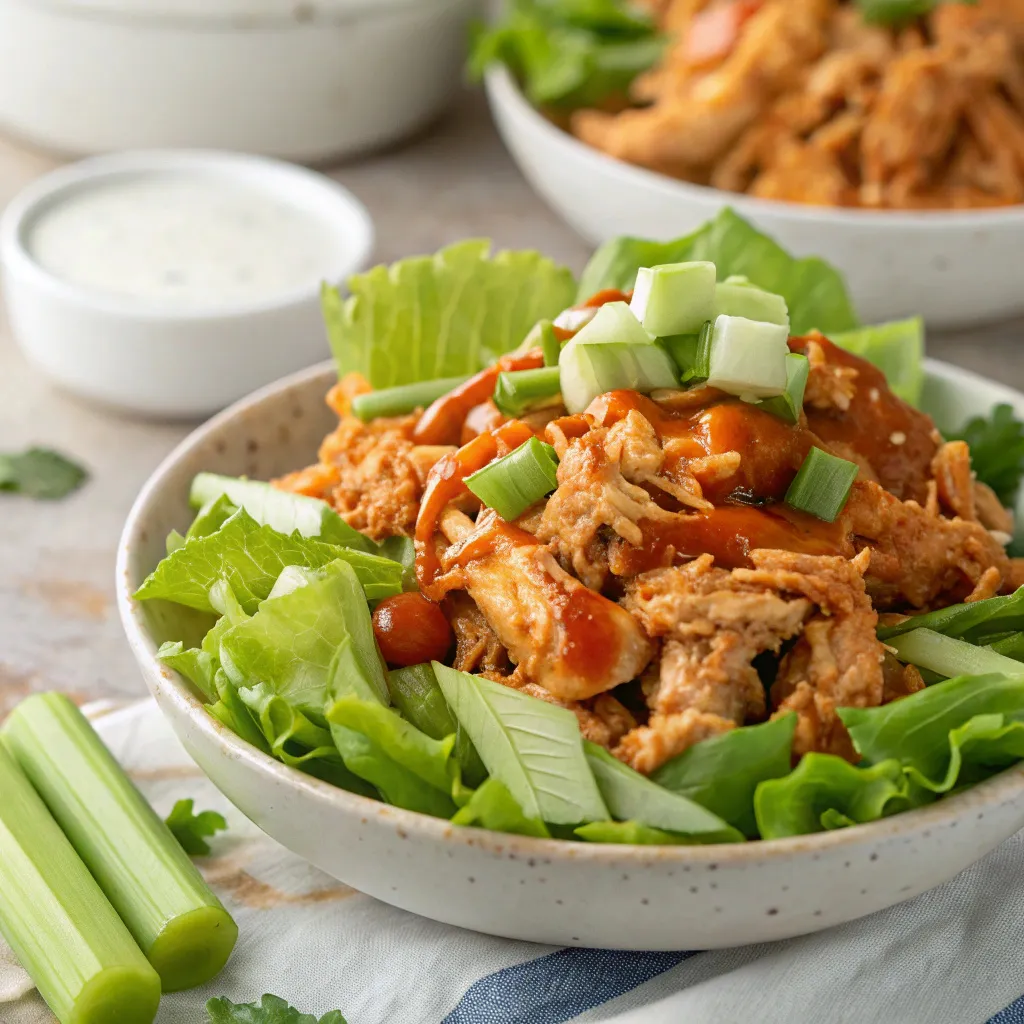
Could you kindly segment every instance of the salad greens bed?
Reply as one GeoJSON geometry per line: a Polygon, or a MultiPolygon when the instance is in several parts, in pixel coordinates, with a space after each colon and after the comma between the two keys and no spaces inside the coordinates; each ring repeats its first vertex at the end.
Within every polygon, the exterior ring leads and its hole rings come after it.
{"type": "MultiPolygon", "coordinates": [[[[402,539],[377,545],[348,526],[327,504],[252,481],[200,474],[191,493],[198,514],[185,535],[171,534],[165,557],[138,590],[137,597],[182,605],[180,638],[163,644],[157,656],[192,682],[211,714],[266,755],[346,789],[464,825],[528,835],[606,843],[658,844],[734,842],[785,837],[867,822],[926,803],[985,778],[1024,756],[1024,592],[918,616],[879,634],[905,660],[921,665],[932,686],[887,706],[839,711],[862,761],[856,766],[831,755],[811,754],[792,769],[793,716],[742,728],[697,744],[646,779],[582,737],[573,712],[435,662],[388,673],[377,649],[370,618],[375,602],[414,587],[412,544],[402,539]]],[[[867,327],[858,324],[840,274],[822,260],[793,258],[729,210],[688,237],[664,244],[619,238],[598,249],[577,285],[570,273],[533,252],[489,254],[487,242],[473,241],[357,276],[347,299],[325,289],[325,316],[339,372],[360,371],[378,388],[470,374],[520,345],[536,322],[605,287],[631,289],[640,268],[678,260],[714,261],[720,281],[735,274],[786,298],[794,334],[820,327],[836,341],[880,366],[904,399],[917,401],[923,383],[921,322],[867,327]]],[[[993,424],[967,426],[988,460],[1005,501],[1015,492],[1021,473],[1021,427],[999,411],[993,424]],[[1012,433],[1016,447],[1000,443],[1012,433]]]]}

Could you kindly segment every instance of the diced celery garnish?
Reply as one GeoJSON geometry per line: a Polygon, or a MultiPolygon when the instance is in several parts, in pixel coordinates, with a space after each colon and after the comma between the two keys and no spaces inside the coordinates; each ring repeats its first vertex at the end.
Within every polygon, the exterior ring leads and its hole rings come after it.
{"type": "Polygon", "coordinates": [[[574,413],[583,412],[595,398],[611,390],[630,389],[646,393],[663,388],[678,387],[679,378],[671,358],[660,345],[615,343],[595,344],[580,344],[573,340],[563,350],[560,360],[560,376],[562,397],[568,411],[574,413]]]}
{"type": "Polygon", "coordinates": [[[160,977],[165,992],[201,985],[219,973],[232,951],[238,933],[235,924],[168,829],[137,790],[78,709],[63,694],[49,693],[26,698],[11,714],[2,731],[4,742],[160,977]]]}
{"type": "Polygon", "coordinates": [[[786,356],[788,352],[788,329],[781,325],[724,315],[717,318],[710,333],[710,343],[707,349],[707,384],[746,399],[753,400],[784,394],[787,384],[786,356]]]}
{"type": "Polygon", "coordinates": [[[716,268],[714,263],[702,261],[660,265],[649,268],[642,268],[638,271],[630,308],[645,330],[658,337],[695,333],[705,321],[713,317],[716,289],[716,268]]]}
{"type": "Polygon", "coordinates": [[[19,767],[0,742],[0,931],[61,1024],[152,1024],[160,1000],[160,979],[19,767]]]}
{"type": "Polygon", "coordinates": [[[716,285],[712,319],[724,315],[789,326],[789,317],[787,304],[783,297],[760,288],[741,277],[732,277],[716,285]]]}
{"type": "Polygon", "coordinates": [[[653,336],[641,325],[628,304],[620,301],[607,303],[600,307],[594,317],[582,327],[563,349],[575,344],[603,344],[608,343],[653,344],[653,336]]]}

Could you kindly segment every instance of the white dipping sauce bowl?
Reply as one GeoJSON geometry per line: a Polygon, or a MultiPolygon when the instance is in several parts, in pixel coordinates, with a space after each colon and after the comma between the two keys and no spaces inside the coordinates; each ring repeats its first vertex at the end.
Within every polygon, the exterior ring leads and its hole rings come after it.
{"type": "Polygon", "coordinates": [[[192,418],[206,416],[264,384],[323,359],[328,353],[320,307],[321,282],[337,284],[366,265],[373,245],[373,227],[365,208],[346,190],[329,179],[299,167],[258,157],[201,151],[151,151],[94,158],[52,173],[33,183],[10,204],[0,220],[0,267],[11,331],[29,361],[61,387],[109,407],[157,418],[192,418]],[[265,196],[316,221],[338,239],[308,284],[245,301],[186,306],[156,299],[136,298],[74,283],[46,269],[32,254],[32,229],[47,212],[87,190],[157,176],[221,181],[265,196]]]}
{"type": "Polygon", "coordinates": [[[435,117],[458,88],[466,48],[467,24],[479,0],[0,0],[0,126],[40,146],[75,155],[148,147],[206,147],[251,152],[305,162],[319,162],[364,151],[403,138],[435,117]]]}

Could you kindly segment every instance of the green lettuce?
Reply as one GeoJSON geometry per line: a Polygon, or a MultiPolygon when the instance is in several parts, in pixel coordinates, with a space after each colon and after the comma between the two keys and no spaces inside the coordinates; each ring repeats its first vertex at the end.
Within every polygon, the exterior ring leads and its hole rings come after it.
{"type": "Polygon", "coordinates": [[[990,642],[992,638],[1024,630],[1024,586],[1012,594],[955,605],[910,617],[897,624],[877,628],[878,638],[884,642],[917,629],[928,629],[948,637],[984,644],[990,642]]]}
{"type": "Polygon", "coordinates": [[[596,843],[653,846],[680,845],[692,845],[694,841],[693,837],[688,835],[680,835],[634,821],[596,821],[577,827],[574,831],[575,836],[585,841],[596,843]]]}
{"type": "Polygon", "coordinates": [[[165,599],[203,611],[215,611],[209,600],[210,587],[219,579],[226,580],[247,613],[254,613],[262,600],[266,599],[282,570],[289,564],[316,569],[341,558],[352,564],[369,599],[378,599],[400,593],[402,588],[402,566],[389,559],[303,537],[298,533],[288,536],[256,521],[244,508],[240,508],[213,533],[192,539],[161,561],[136,592],[137,600],[165,599]]]}
{"type": "Polygon", "coordinates": [[[169,641],[162,644],[156,653],[156,657],[190,681],[207,701],[216,700],[213,678],[218,666],[217,660],[199,648],[185,648],[181,641],[169,641]]]}
{"type": "Polygon", "coordinates": [[[958,432],[951,435],[950,439],[963,439],[970,447],[972,468],[979,480],[992,488],[1004,506],[1012,507],[1015,503],[1024,471],[1024,424],[1016,417],[1012,406],[1002,403],[994,406],[989,415],[971,418],[958,432]]]}
{"type": "Polygon", "coordinates": [[[760,782],[788,775],[791,769],[792,740],[796,722],[796,714],[788,714],[762,724],[740,728],[700,742],[659,768],[650,778],[658,785],[686,797],[717,815],[751,839],[759,836],[754,810],[754,794],[760,782]]]}
{"type": "Polygon", "coordinates": [[[715,263],[719,280],[735,275],[745,276],[755,285],[785,297],[789,310],[792,334],[799,335],[816,328],[827,334],[852,330],[858,323],[842,276],[833,266],[818,258],[795,259],[728,207],[716,217],[688,236],[668,242],[659,242],[628,237],[615,238],[601,246],[591,258],[581,278],[576,298],[581,301],[605,288],[633,289],[638,269],[668,263],[687,261],[710,261],[715,263]]]}
{"type": "Polygon", "coordinates": [[[215,507],[218,503],[230,509],[241,506],[257,522],[286,535],[298,532],[301,536],[374,554],[378,553],[377,545],[345,522],[326,502],[315,498],[278,489],[268,483],[201,472],[194,478],[190,493],[190,503],[197,508],[215,507]]]}
{"type": "MultiPolygon", "coordinates": [[[[217,532],[229,518],[237,512],[238,508],[226,495],[221,494],[213,497],[200,507],[195,518],[189,527],[184,538],[185,542],[193,539],[205,537],[217,532]]],[[[168,549],[168,554],[174,553],[168,549]]]]}
{"type": "Polygon", "coordinates": [[[322,296],[325,322],[339,373],[359,372],[378,388],[476,372],[520,344],[536,320],[555,316],[573,302],[574,284],[572,273],[533,251],[502,251],[491,257],[487,240],[467,240],[443,249],[434,255],[405,259],[389,266],[379,266],[348,280],[351,296],[344,300],[336,289],[325,286],[322,296]]]}
{"type": "Polygon", "coordinates": [[[687,798],[645,778],[598,745],[585,741],[584,746],[587,759],[606,805],[615,819],[638,822],[664,831],[689,837],[690,841],[706,843],[743,841],[743,835],[719,817],[687,798]]]}
{"type": "Polygon", "coordinates": [[[218,668],[214,676],[215,688],[218,698],[215,703],[208,705],[207,709],[211,715],[245,741],[265,753],[270,754],[270,747],[251,710],[242,700],[237,690],[222,668],[218,668]]]}
{"type": "Polygon", "coordinates": [[[919,404],[924,380],[924,322],[919,316],[910,319],[869,326],[850,331],[830,333],[828,338],[841,347],[873,364],[884,373],[889,386],[894,393],[912,405],[919,404]]]}
{"type": "Polygon", "coordinates": [[[549,823],[572,825],[611,817],[586,759],[577,718],[571,711],[529,696],[500,683],[433,662],[434,673],[450,708],[473,742],[490,775],[503,783],[526,816],[549,823]]]}
{"type": "Polygon", "coordinates": [[[496,778],[489,778],[474,791],[465,804],[451,819],[454,825],[473,826],[490,830],[550,839],[550,833],[545,824],[539,819],[527,817],[506,786],[496,778]]]}

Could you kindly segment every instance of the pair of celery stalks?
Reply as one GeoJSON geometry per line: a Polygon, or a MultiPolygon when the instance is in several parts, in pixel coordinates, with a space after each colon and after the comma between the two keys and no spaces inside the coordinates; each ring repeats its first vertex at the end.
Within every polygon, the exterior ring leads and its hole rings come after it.
{"type": "Polygon", "coordinates": [[[226,963],[237,939],[237,927],[173,836],[133,785],[78,709],[63,694],[49,693],[28,698],[15,709],[0,734],[0,930],[61,1024],[152,1024],[162,992],[190,988],[212,979],[226,963]]]}

